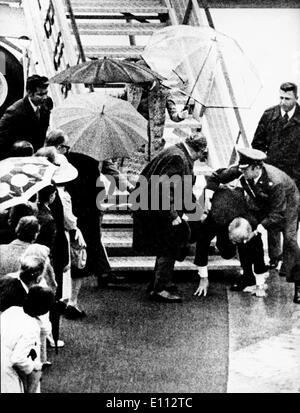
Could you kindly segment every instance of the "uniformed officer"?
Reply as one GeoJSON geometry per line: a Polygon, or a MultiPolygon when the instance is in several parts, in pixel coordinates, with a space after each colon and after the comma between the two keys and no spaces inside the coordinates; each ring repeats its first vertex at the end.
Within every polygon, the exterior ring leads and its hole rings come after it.
{"type": "MultiPolygon", "coordinates": [[[[285,269],[287,282],[294,282],[295,286],[294,302],[300,305],[300,250],[297,241],[297,225],[300,196],[294,180],[281,170],[271,165],[265,164],[266,155],[261,151],[250,148],[241,148],[237,150],[240,157],[238,165],[231,166],[228,168],[223,168],[216,171],[207,179],[207,189],[214,191],[221,184],[226,184],[235,181],[238,186],[242,186],[244,190],[249,212],[256,218],[258,223],[257,231],[260,232],[263,228],[266,230],[273,228],[283,232],[283,266],[285,269]]],[[[245,280],[241,279],[241,291],[245,286],[245,280]]]]}

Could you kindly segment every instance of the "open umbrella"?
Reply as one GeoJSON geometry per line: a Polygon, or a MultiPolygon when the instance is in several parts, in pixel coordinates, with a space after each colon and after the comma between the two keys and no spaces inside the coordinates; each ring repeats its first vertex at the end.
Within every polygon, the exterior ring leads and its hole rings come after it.
{"type": "Polygon", "coordinates": [[[233,39],[207,26],[201,27],[197,26],[177,25],[164,28],[155,32],[141,55],[153,69],[170,80],[175,85],[206,107],[227,107],[250,108],[262,86],[254,67],[237,42],[233,39]]]}
{"type": "Polygon", "coordinates": [[[52,118],[53,126],[62,130],[68,135],[71,148],[73,151],[85,154],[98,160],[130,157],[133,152],[142,145],[147,142],[147,121],[136,110],[129,102],[113,97],[101,94],[96,92],[74,95],[69,97],[59,106],[52,111],[52,118]]]}
{"type": "Polygon", "coordinates": [[[51,183],[51,179],[57,167],[41,157],[13,157],[0,161],[0,209],[6,209],[18,204],[28,201],[31,197],[44,187],[51,183]]]}
{"type": "Polygon", "coordinates": [[[82,83],[96,85],[102,85],[112,83],[137,83],[152,82],[155,80],[163,80],[164,78],[157,73],[154,72],[149,68],[124,60],[120,60],[104,57],[104,58],[86,62],[67,68],[50,79],[50,82],[62,84],[67,83],[82,83]]]}

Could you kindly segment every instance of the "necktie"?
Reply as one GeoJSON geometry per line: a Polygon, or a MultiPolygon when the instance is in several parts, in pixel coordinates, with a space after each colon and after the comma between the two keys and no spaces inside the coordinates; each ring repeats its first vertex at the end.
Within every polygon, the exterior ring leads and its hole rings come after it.
{"type": "Polygon", "coordinates": [[[40,119],[40,109],[38,106],[35,113],[38,120],[40,119]]]}
{"type": "Polygon", "coordinates": [[[283,118],[283,123],[285,124],[289,121],[289,117],[287,113],[288,112],[286,112],[283,117],[282,120],[283,118]]]}

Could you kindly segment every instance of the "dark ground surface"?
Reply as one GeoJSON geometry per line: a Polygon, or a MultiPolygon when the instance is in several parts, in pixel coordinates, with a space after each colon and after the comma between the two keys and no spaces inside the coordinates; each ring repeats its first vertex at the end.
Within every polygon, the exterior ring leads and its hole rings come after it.
{"type": "Polygon", "coordinates": [[[129,290],[119,290],[99,289],[87,284],[82,289],[80,301],[88,316],[80,321],[61,319],[61,337],[66,343],[57,356],[53,350],[48,350],[48,357],[54,365],[44,373],[42,384],[42,393],[190,393],[226,393],[228,366],[229,337],[228,324],[228,305],[225,283],[211,282],[209,294],[205,299],[193,296],[198,281],[195,277],[196,281],[180,282],[179,287],[184,296],[184,303],[174,304],[157,303],[149,301],[145,293],[147,284],[143,283],[131,283],[129,290]]]}

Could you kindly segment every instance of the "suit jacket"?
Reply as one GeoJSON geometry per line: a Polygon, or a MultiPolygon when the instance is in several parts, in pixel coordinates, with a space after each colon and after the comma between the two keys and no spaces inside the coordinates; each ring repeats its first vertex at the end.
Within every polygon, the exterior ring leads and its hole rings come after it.
{"type": "Polygon", "coordinates": [[[215,171],[211,176],[207,178],[207,189],[216,190],[220,184],[226,184],[235,180],[237,185],[241,186],[247,195],[246,198],[249,211],[257,220],[261,224],[267,229],[275,229],[282,230],[285,224],[286,218],[290,210],[299,209],[299,193],[295,182],[285,173],[272,165],[264,164],[260,178],[254,187],[250,189],[246,181],[239,170],[237,165],[215,171]]]}
{"type": "Polygon", "coordinates": [[[8,308],[15,306],[23,306],[25,299],[27,295],[27,291],[24,288],[20,280],[17,278],[8,275],[0,279],[0,311],[4,311],[8,308]]]}
{"type": "Polygon", "coordinates": [[[40,361],[40,334],[41,328],[38,319],[23,312],[23,308],[17,307],[11,307],[1,315],[1,383],[1,393],[24,393],[24,387],[17,371],[18,370],[27,375],[31,373],[34,368],[40,361]],[[34,358],[27,356],[32,353],[37,355],[37,359],[33,360],[34,358]]]}
{"type": "Polygon", "coordinates": [[[232,220],[238,217],[243,217],[249,221],[253,229],[255,229],[257,225],[256,219],[250,213],[242,187],[231,188],[225,186],[217,189],[214,194],[211,201],[211,209],[209,213],[215,224],[218,229],[227,229],[232,220]]]}
{"type": "Polygon", "coordinates": [[[271,164],[287,173],[291,177],[294,179],[297,185],[298,189],[300,189],[300,108],[299,104],[296,104],[295,112],[291,119],[284,125],[283,124],[279,105],[271,107],[265,111],[260,120],[252,142],[252,147],[264,151],[267,155],[267,163],[271,164]]]}
{"type": "Polygon", "coordinates": [[[4,244],[0,245],[0,278],[9,273],[14,272],[19,270],[19,260],[22,255],[26,250],[30,244],[20,240],[16,239],[8,244],[4,244]]]}
{"type": "Polygon", "coordinates": [[[50,114],[53,104],[52,100],[49,96],[40,109],[40,120],[36,115],[27,96],[20,100],[19,100],[9,107],[6,110],[0,121],[0,159],[6,158],[9,154],[10,149],[16,140],[25,140],[29,142],[33,145],[35,151],[42,147],[44,143],[48,126],[49,126],[50,114]]]}
{"type": "MultiPolygon", "coordinates": [[[[133,248],[137,251],[141,251],[150,254],[154,254],[165,253],[177,256],[181,247],[186,244],[190,236],[190,232],[188,224],[184,221],[179,226],[172,226],[172,221],[186,213],[190,213],[194,211],[186,209],[186,202],[193,192],[193,185],[195,181],[195,177],[193,171],[193,161],[188,152],[183,144],[177,144],[160,152],[143,170],[137,183],[137,187],[141,192],[141,196],[145,196],[146,203],[140,199],[141,207],[133,213],[133,248]],[[156,176],[160,177],[165,176],[171,178],[178,177],[169,188],[165,188],[156,178],[152,180],[156,176]],[[168,209],[161,208],[165,201],[168,209]],[[155,210],[153,206],[155,203],[159,207],[155,210]],[[143,187],[147,181],[147,188],[143,187]]],[[[190,204],[192,207],[195,200],[193,196],[190,204]]]]}
{"type": "Polygon", "coordinates": [[[44,205],[40,205],[37,217],[40,225],[40,231],[36,240],[36,242],[40,244],[45,245],[49,248],[52,256],[53,254],[53,250],[57,231],[57,227],[54,219],[49,209],[44,205]]]}

